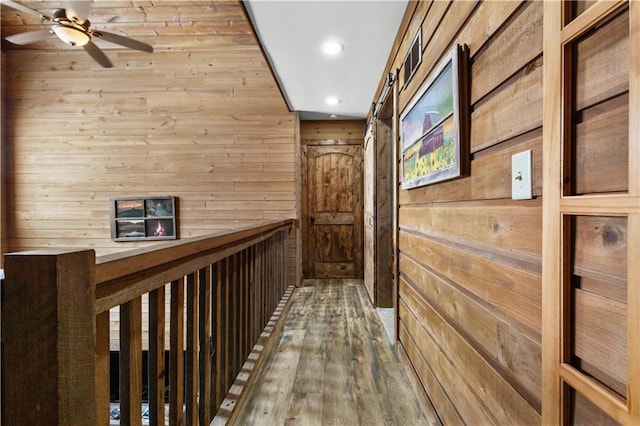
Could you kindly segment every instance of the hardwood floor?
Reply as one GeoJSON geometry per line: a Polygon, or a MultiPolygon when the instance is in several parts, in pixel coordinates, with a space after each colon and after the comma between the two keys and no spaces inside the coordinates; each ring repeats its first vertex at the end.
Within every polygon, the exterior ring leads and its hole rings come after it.
{"type": "Polygon", "coordinates": [[[435,413],[423,413],[402,366],[391,347],[388,337],[365,293],[361,280],[317,280],[314,285],[295,289],[289,312],[286,316],[280,340],[277,347],[266,361],[252,388],[235,424],[240,425],[425,425],[438,423],[435,413]]]}

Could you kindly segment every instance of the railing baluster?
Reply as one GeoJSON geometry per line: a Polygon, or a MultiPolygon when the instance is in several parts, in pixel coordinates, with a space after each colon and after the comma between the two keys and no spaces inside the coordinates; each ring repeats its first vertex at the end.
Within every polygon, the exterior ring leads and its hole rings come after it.
{"type": "Polygon", "coordinates": [[[186,276],[187,289],[186,296],[187,315],[186,330],[186,340],[185,381],[186,395],[185,399],[186,411],[186,425],[190,426],[197,425],[198,418],[197,403],[198,381],[197,369],[196,371],[198,350],[198,328],[197,324],[198,318],[197,289],[195,279],[195,272],[186,276]]]}
{"type": "Polygon", "coordinates": [[[233,256],[229,256],[228,261],[227,292],[226,304],[227,308],[226,317],[226,339],[225,343],[226,353],[225,388],[226,390],[231,386],[233,377],[231,372],[234,368],[233,346],[234,328],[233,329],[234,317],[233,294],[234,284],[235,264],[233,256]]]}
{"type": "Polygon", "coordinates": [[[246,359],[251,349],[250,320],[250,316],[251,314],[249,302],[250,298],[250,249],[248,248],[243,251],[244,257],[243,269],[244,273],[243,288],[243,334],[244,338],[243,345],[243,359],[246,359]]]}
{"type": "Polygon", "coordinates": [[[121,424],[130,425],[141,425],[141,414],[142,401],[141,397],[142,385],[142,329],[141,325],[142,315],[141,296],[136,298],[120,306],[120,418],[121,424]]]}
{"type": "Polygon", "coordinates": [[[96,392],[97,426],[108,426],[110,423],[109,411],[110,413],[110,325],[109,310],[96,315],[96,392]]]}
{"type": "Polygon", "coordinates": [[[252,343],[257,341],[258,336],[256,332],[256,283],[255,281],[256,249],[255,245],[249,248],[249,260],[248,264],[249,276],[249,309],[248,316],[250,331],[250,340],[252,343]]]}
{"type": "Polygon", "coordinates": [[[237,261],[237,266],[238,274],[237,272],[236,295],[237,299],[236,304],[236,328],[235,351],[236,367],[234,373],[234,379],[241,369],[244,360],[243,355],[243,349],[242,345],[243,337],[243,282],[244,278],[243,271],[243,259],[242,252],[236,253],[237,261]]]}
{"type": "Polygon", "coordinates": [[[170,426],[183,425],[184,377],[184,285],[183,280],[176,280],[171,283],[171,288],[170,350],[170,396],[169,419],[170,426]]]}
{"type": "Polygon", "coordinates": [[[211,416],[215,414],[219,405],[218,399],[219,379],[220,375],[218,369],[219,365],[218,361],[219,357],[218,346],[219,337],[218,326],[218,312],[219,288],[220,290],[219,279],[220,267],[218,262],[212,266],[211,276],[212,278],[211,301],[211,355],[211,384],[210,407],[211,416]]]}
{"type": "Polygon", "coordinates": [[[267,259],[266,256],[266,242],[260,242],[260,260],[259,264],[260,292],[260,312],[261,316],[260,321],[260,329],[263,329],[267,321],[267,309],[268,296],[267,289],[266,266],[267,259]]]}
{"type": "Polygon", "coordinates": [[[218,355],[216,363],[218,367],[217,372],[218,374],[216,378],[217,384],[216,389],[216,405],[220,405],[224,396],[224,390],[227,384],[227,349],[226,345],[227,339],[227,307],[229,306],[227,297],[228,281],[227,282],[229,263],[227,258],[219,262],[218,281],[218,301],[217,305],[218,317],[216,328],[218,336],[216,340],[217,353],[218,355]]]}
{"type": "MultiPolygon", "coordinates": [[[[274,247],[273,238],[268,240],[268,253],[268,269],[269,295],[269,305],[266,311],[269,313],[273,312],[277,303],[276,298],[277,294],[276,289],[276,285],[274,271],[275,255],[274,247]]],[[[266,320],[269,321],[269,318],[266,320]]]]}
{"type": "Polygon", "coordinates": [[[241,366],[240,354],[241,324],[241,298],[240,294],[241,286],[241,260],[240,253],[233,254],[234,262],[233,299],[233,304],[234,314],[232,332],[233,337],[232,344],[233,368],[230,375],[230,383],[232,383],[240,370],[241,366]]]}
{"type": "Polygon", "coordinates": [[[211,266],[198,270],[199,295],[199,333],[200,337],[199,356],[199,393],[200,397],[198,414],[201,425],[208,425],[211,420],[211,386],[212,382],[211,371],[211,274],[211,266]]]}
{"type": "Polygon", "coordinates": [[[149,389],[148,393],[149,401],[149,420],[151,425],[164,425],[165,421],[165,316],[166,309],[165,302],[165,288],[164,286],[149,293],[149,338],[148,367],[149,389]]]}

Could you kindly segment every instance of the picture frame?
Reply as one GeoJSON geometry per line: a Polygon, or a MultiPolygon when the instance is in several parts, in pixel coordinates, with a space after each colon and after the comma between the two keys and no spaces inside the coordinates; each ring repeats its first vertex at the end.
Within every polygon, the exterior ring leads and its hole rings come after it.
{"type": "Polygon", "coordinates": [[[417,92],[413,99],[406,106],[400,116],[400,125],[402,176],[402,189],[409,189],[457,178],[467,175],[469,166],[469,132],[468,69],[467,65],[468,49],[467,45],[456,45],[448,53],[417,92]]]}
{"type": "Polygon", "coordinates": [[[110,199],[111,231],[111,240],[116,241],[166,240],[177,239],[176,216],[176,196],[160,196],[140,197],[118,197],[110,199]]]}

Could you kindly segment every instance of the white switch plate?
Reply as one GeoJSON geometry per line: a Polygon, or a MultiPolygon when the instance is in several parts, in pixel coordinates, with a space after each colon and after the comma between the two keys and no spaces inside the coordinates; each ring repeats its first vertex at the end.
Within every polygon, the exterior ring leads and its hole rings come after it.
{"type": "Polygon", "coordinates": [[[511,178],[512,182],[512,199],[517,200],[532,199],[532,184],[531,177],[532,151],[528,150],[512,155],[512,174],[511,178]]]}

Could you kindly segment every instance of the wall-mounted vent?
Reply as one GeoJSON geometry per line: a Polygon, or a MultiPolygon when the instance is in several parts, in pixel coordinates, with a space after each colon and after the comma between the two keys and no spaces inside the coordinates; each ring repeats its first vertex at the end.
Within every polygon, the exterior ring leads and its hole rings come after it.
{"type": "Polygon", "coordinates": [[[404,76],[403,87],[407,85],[413,76],[415,72],[420,64],[422,59],[422,53],[421,32],[419,31],[416,35],[412,43],[408,53],[404,61],[403,66],[404,71],[403,76],[404,76]]]}

